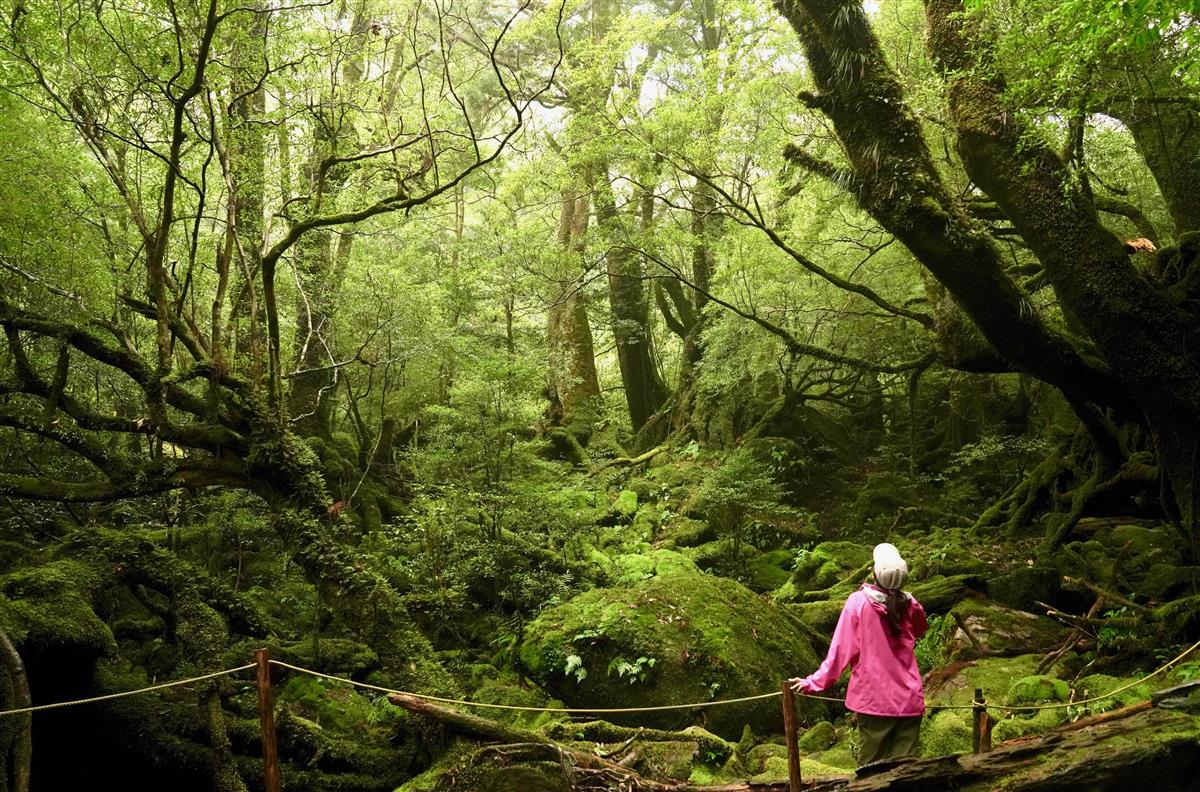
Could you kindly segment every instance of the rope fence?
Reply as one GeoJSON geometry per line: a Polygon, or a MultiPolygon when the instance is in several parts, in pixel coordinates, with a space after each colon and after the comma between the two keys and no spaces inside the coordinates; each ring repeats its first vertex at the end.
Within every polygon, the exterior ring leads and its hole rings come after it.
{"type": "Polygon", "coordinates": [[[0,711],[0,717],[93,703],[121,698],[164,689],[186,685],[236,673],[254,668],[255,664],[251,663],[242,666],[202,675],[127,691],[118,692],[77,700],[57,702],[35,706],[0,711]]]}
{"type": "MultiPolygon", "coordinates": [[[[410,692],[356,681],[269,658],[268,650],[264,648],[256,651],[256,662],[228,669],[136,689],[80,699],[0,711],[0,717],[89,704],[183,686],[255,669],[264,760],[264,778],[266,792],[280,792],[282,786],[271,698],[270,666],[346,684],[361,689],[416,698],[427,702],[494,710],[592,715],[697,709],[758,701],[782,696],[785,730],[789,739],[789,789],[793,792],[801,790],[799,754],[795,738],[797,726],[793,692],[786,680],[779,691],[742,697],[682,704],[615,708],[541,707],[487,703],[410,692]]],[[[971,704],[927,704],[927,710],[969,709],[973,711],[973,748],[975,753],[990,750],[990,710],[1021,712],[1082,706],[1113,698],[1169,670],[1200,647],[1199,640],[1178,655],[1147,675],[1104,694],[1077,701],[1025,706],[987,704],[979,687],[974,690],[974,698],[971,704]]],[[[845,703],[843,698],[802,694],[816,700],[845,703]]]]}
{"type": "MultiPolygon", "coordinates": [[[[783,690],[741,697],[679,704],[620,708],[548,707],[496,704],[418,693],[375,685],[317,671],[275,659],[269,659],[269,664],[284,669],[381,693],[405,695],[431,702],[483,709],[528,712],[574,714],[616,714],[694,709],[739,704],[783,696],[783,690]]],[[[255,662],[241,666],[136,689],[81,699],[0,711],[0,717],[93,703],[187,685],[256,668],[255,662]]],[[[1200,647],[1198,640],[1175,657],[1147,675],[1101,695],[1079,700],[1038,705],[1005,705],[986,703],[987,709],[1019,712],[1084,706],[1112,698],[1168,671],[1200,647]]],[[[927,710],[975,709],[978,705],[977,701],[970,704],[926,704],[927,710]]],[[[800,693],[804,698],[844,704],[845,698],[800,693]]]]}

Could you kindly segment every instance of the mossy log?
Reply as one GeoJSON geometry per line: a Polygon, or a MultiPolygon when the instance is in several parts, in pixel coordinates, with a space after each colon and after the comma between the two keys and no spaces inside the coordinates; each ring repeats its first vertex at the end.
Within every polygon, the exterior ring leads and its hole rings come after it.
{"type": "Polygon", "coordinates": [[[503,744],[483,748],[479,753],[498,753],[506,763],[519,762],[553,761],[571,769],[571,773],[589,777],[589,788],[600,789],[610,788],[636,792],[750,792],[754,790],[764,792],[787,792],[787,781],[776,784],[753,784],[742,782],[718,786],[699,786],[676,782],[662,782],[644,778],[629,768],[585,750],[578,749],[512,726],[445,707],[408,694],[392,693],[387,697],[395,705],[438,722],[459,733],[503,744]]]}
{"type": "MultiPolygon", "coordinates": [[[[1200,719],[1190,714],[1152,708],[1143,703],[1067,724],[1040,736],[1007,742],[986,753],[887,761],[861,768],[855,776],[826,777],[805,782],[803,788],[809,792],[946,791],[977,792],[1001,788],[1014,792],[1073,792],[1081,788],[1096,792],[1123,792],[1128,789],[1154,788],[1160,792],[1190,791],[1200,766],[1200,719]]],[[[436,705],[411,696],[394,694],[389,697],[393,703],[440,722],[465,734],[507,744],[484,747],[480,752],[500,753],[506,762],[553,760],[588,780],[591,789],[623,789],[634,792],[784,792],[788,789],[786,779],[764,783],[742,781],[716,786],[699,786],[682,782],[665,782],[644,778],[625,767],[578,748],[567,746],[531,733],[436,705]]]]}
{"type": "Polygon", "coordinates": [[[811,789],[863,792],[878,790],[931,792],[950,789],[971,792],[1001,788],[1012,791],[1063,792],[1085,789],[1095,792],[1153,788],[1161,792],[1183,792],[1194,788],[1194,778],[1200,766],[1200,728],[1195,717],[1136,706],[1066,725],[1042,736],[1005,743],[990,752],[885,763],[862,769],[852,781],[815,786],[811,789]]]}

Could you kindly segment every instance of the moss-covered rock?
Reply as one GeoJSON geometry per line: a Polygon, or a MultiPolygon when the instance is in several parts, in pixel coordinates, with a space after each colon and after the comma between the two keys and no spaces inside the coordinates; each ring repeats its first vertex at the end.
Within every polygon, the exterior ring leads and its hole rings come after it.
{"type": "Polygon", "coordinates": [[[632,490],[622,490],[612,505],[612,511],[627,522],[632,520],[638,509],[638,493],[632,490]]]}
{"type": "Polygon", "coordinates": [[[286,662],[326,673],[346,674],[352,677],[377,669],[380,663],[377,653],[366,645],[349,639],[312,637],[294,641],[283,641],[271,647],[272,655],[286,662]]]}
{"type": "Polygon", "coordinates": [[[1040,654],[1028,654],[1014,657],[992,657],[971,661],[955,663],[928,676],[926,680],[926,701],[931,704],[969,705],[973,700],[974,690],[980,688],[988,702],[1000,702],[1015,680],[1033,675],[1044,656],[1040,654]]]}
{"type": "Polygon", "coordinates": [[[1058,708],[1037,710],[1030,716],[1015,715],[998,721],[993,728],[992,737],[994,744],[1034,734],[1040,734],[1064,722],[1067,717],[1067,708],[1058,708]]]}
{"type": "Polygon", "coordinates": [[[907,590],[921,603],[927,614],[939,614],[947,612],[964,599],[977,596],[982,586],[983,578],[973,575],[964,574],[949,576],[937,576],[927,580],[911,584],[907,590]]]}
{"type": "Polygon", "coordinates": [[[1005,697],[1005,703],[1010,706],[1048,702],[1066,702],[1070,694],[1069,687],[1065,681],[1044,675],[1034,675],[1021,678],[1015,681],[1008,691],[1005,697]]]}
{"type": "Polygon", "coordinates": [[[800,603],[788,606],[796,613],[801,620],[819,634],[826,635],[831,635],[837,623],[844,605],[844,599],[800,603]]]}
{"type": "Polygon", "coordinates": [[[657,576],[670,576],[684,574],[701,574],[694,561],[679,553],[664,549],[655,549],[642,553],[621,555],[615,558],[610,573],[612,582],[619,586],[633,585],[640,581],[657,576]]]}
{"type": "Polygon", "coordinates": [[[970,712],[962,710],[943,710],[935,713],[926,719],[921,732],[920,751],[923,756],[939,756],[969,752],[972,748],[973,738],[970,712]]]}
{"type": "Polygon", "coordinates": [[[407,781],[395,792],[571,792],[572,788],[558,763],[538,762],[511,764],[498,753],[478,755],[476,745],[463,742],[458,744],[421,775],[407,781]]]}
{"type": "Polygon", "coordinates": [[[821,721],[814,725],[798,738],[798,744],[800,751],[806,754],[829,749],[837,742],[837,733],[832,723],[828,721],[821,721]]]}
{"type": "Polygon", "coordinates": [[[76,560],[58,560],[39,566],[21,569],[0,578],[0,626],[23,651],[32,650],[36,652],[67,649],[99,658],[116,650],[116,643],[108,626],[93,611],[93,598],[107,579],[92,565],[76,560]]]}
{"type": "Polygon", "coordinates": [[[699,756],[699,748],[697,742],[687,741],[655,741],[640,743],[637,750],[637,758],[632,767],[643,776],[658,779],[686,780],[691,774],[693,761],[699,756]]]}
{"type": "Polygon", "coordinates": [[[674,542],[677,547],[684,548],[691,548],[699,546],[716,539],[716,531],[708,522],[689,518],[684,516],[677,516],[664,526],[660,533],[660,538],[674,542]]]}
{"type": "Polygon", "coordinates": [[[993,655],[1019,655],[1034,652],[1044,652],[1062,640],[1065,628],[1047,618],[977,600],[965,600],[950,612],[959,628],[946,640],[946,656],[952,660],[964,660],[993,655]]]}
{"type": "MultiPolygon", "coordinates": [[[[560,708],[564,706],[562,702],[551,699],[536,689],[528,689],[499,680],[489,680],[483,684],[470,695],[470,700],[481,703],[511,706],[560,708]]],[[[567,717],[563,713],[489,709],[482,713],[488,718],[530,730],[548,727],[552,724],[563,720],[567,717]]]]}
{"type": "Polygon", "coordinates": [[[1061,588],[1059,573],[1054,568],[1046,566],[1018,567],[1011,572],[991,578],[987,584],[988,596],[996,602],[1007,607],[1024,610],[1035,610],[1037,602],[1052,602],[1061,588]]]}
{"type": "MultiPolygon", "coordinates": [[[[542,613],[526,630],[527,639],[520,648],[519,661],[526,674],[553,695],[577,707],[630,707],[700,702],[776,691],[781,680],[815,666],[819,659],[806,635],[777,609],[734,581],[701,574],[659,575],[627,586],[595,589],[542,613]]],[[[737,737],[747,723],[760,732],[778,731],[782,722],[777,700],[768,699],[706,710],[679,710],[614,717],[615,722],[677,729],[700,717],[709,729],[722,736],[737,737]]],[[[801,701],[801,716],[814,718],[824,713],[825,707],[814,701],[801,701]]]]}
{"type": "Polygon", "coordinates": [[[760,554],[752,559],[749,564],[750,580],[750,587],[756,591],[762,592],[775,590],[790,580],[790,570],[794,562],[793,554],[785,550],[776,550],[760,554]]]}
{"type": "Polygon", "coordinates": [[[792,576],[792,584],[796,592],[806,592],[826,589],[845,579],[852,572],[867,565],[871,559],[871,547],[853,542],[837,541],[821,543],[797,560],[792,576]]]}
{"type": "Polygon", "coordinates": [[[771,743],[762,743],[752,747],[746,752],[744,762],[748,773],[753,776],[761,774],[766,770],[769,761],[773,759],[784,759],[784,772],[786,777],[786,762],[788,753],[786,745],[771,743]]]}

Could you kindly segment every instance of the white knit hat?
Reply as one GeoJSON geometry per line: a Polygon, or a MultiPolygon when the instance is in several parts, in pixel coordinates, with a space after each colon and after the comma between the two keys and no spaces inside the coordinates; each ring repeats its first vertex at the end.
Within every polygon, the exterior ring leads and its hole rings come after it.
{"type": "Polygon", "coordinates": [[[889,543],[880,543],[873,549],[874,572],[875,578],[880,587],[887,589],[901,589],[908,578],[908,568],[906,563],[895,546],[889,543]]]}

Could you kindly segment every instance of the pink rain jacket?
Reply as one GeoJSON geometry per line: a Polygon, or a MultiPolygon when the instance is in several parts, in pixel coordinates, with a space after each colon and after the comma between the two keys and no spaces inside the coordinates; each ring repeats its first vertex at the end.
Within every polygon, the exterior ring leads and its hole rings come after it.
{"type": "Polygon", "coordinates": [[[847,708],[860,713],[892,717],[920,716],[925,710],[922,684],[914,653],[914,644],[927,630],[927,619],[921,604],[909,595],[910,605],[897,635],[893,637],[887,623],[884,591],[872,585],[866,584],[847,599],[835,630],[827,657],[815,672],[802,680],[800,688],[803,692],[819,692],[834,685],[848,665],[852,668],[846,701],[847,708]]]}

